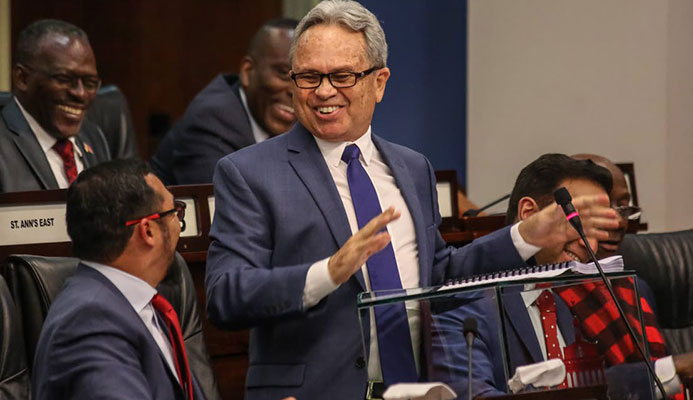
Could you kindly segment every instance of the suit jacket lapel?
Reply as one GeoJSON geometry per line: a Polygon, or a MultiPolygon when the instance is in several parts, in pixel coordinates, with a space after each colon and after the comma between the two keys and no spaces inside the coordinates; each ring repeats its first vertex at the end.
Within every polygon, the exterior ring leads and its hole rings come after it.
{"type": "MultiPolygon", "coordinates": [[[[513,288],[502,294],[502,300],[506,319],[510,321],[511,328],[514,329],[515,335],[520,341],[532,358],[531,363],[539,362],[544,360],[534,329],[520,292],[521,287],[513,288]]],[[[523,360],[509,360],[512,375],[512,369],[514,365],[523,360]]]]}
{"type": "Polygon", "coordinates": [[[75,137],[75,142],[77,146],[78,146],[80,150],[82,155],[81,159],[82,159],[84,165],[84,169],[92,167],[98,164],[98,161],[91,145],[82,139],[80,134],[75,137]]]}
{"type": "Polygon", "coordinates": [[[44,152],[25,118],[13,98],[2,110],[3,117],[7,123],[8,129],[15,134],[13,137],[15,144],[39,182],[44,189],[58,189],[58,184],[54,176],[44,152]]]}
{"type": "Polygon", "coordinates": [[[570,309],[566,303],[554,292],[554,296],[556,304],[557,319],[557,323],[558,327],[566,345],[572,344],[575,340],[575,328],[573,322],[573,315],[570,309]]]}
{"type": "Polygon", "coordinates": [[[419,264],[419,283],[421,287],[430,286],[430,270],[425,261],[431,257],[427,253],[425,233],[426,229],[424,222],[421,205],[419,201],[413,179],[407,167],[392,144],[375,135],[372,135],[373,141],[379,151],[385,162],[390,168],[396,183],[406,203],[413,220],[416,236],[418,250],[419,264]]]}
{"type": "MultiPolygon", "coordinates": [[[[329,228],[338,247],[342,246],[352,235],[349,223],[340,197],[328,168],[320,151],[312,136],[301,124],[297,123],[287,134],[288,159],[290,164],[310,193],[320,210],[329,228]]],[[[363,275],[360,270],[355,276],[365,291],[365,285],[363,275]]]]}
{"type": "MultiPolygon", "coordinates": [[[[77,272],[83,273],[101,282],[106,288],[114,293],[118,299],[122,300],[120,307],[129,310],[132,314],[132,321],[140,321],[136,325],[144,332],[150,347],[157,349],[164,367],[173,385],[183,397],[183,390],[179,382],[170,367],[164,355],[147,327],[142,319],[119,289],[107,278],[104,275],[90,267],[80,264],[77,272]]],[[[169,334],[166,324],[155,310],[154,314],[165,334],[169,334]]]]}

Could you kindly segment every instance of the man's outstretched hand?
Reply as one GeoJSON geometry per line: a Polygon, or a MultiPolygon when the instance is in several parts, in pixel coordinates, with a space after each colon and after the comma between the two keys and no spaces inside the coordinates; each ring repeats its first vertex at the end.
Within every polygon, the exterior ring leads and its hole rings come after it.
{"type": "Polygon", "coordinates": [[[388,223],[392,222],[400,217],[400,212],[396,211],[393,207],[389,207],[386,211],[375,217],[367,224],[350,238],[328,261],[328,271],[334,283],[339,284],[346,282],[367,260],[370,256],[385,248],[390,241],[390,237],[387,231],[384,230],[388,223]]]}
{"type": "MultiPolygon", "coordinates": [[[[561,249],[567,242],[577,239],[579,235],[566,219],[565,215],[561,207],[555,203],[553,203],[525,220],[518,227],[521,235],[527,243],[543,248],[552,249],[561,249]]],[[[580,216],[583,228],[587,237],[605,241],[609,236],[608,230],[617,228],[619,223],[618,213],[609,207],[609,196],[605,195],[580,196],[575,198],[572,202],[580,216]]]]}

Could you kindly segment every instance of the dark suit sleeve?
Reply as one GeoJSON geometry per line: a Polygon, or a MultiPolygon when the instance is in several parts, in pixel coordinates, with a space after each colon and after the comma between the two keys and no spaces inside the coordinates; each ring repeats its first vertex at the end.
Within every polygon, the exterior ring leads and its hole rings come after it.
{"type": "MultiPolygon", "coordinates": [[[[473,397],[484,396],[504,395],[505,381],[496,382],[504,379],[504,374],[499,342],[497,330],[498,326],[492,318],[497,317],[497,312],[493,312],[492,308],[495,304],[488,298],[481,297],[477,295],[476,299],[470,298],[470,303],[454,309],[434,314],[431,332],[432,338],[432,381],[441,381],[451,386],[462,399],[468,391],[468,350],[463,331],[464,326],[463,320],[468,317],[473,317],[477,320],[479,333],[472,346],[472,353],[474,377],[472,386],[473,397]]],[[[448,301],[464,302],[460,298],[448,301]]]]}
{"type": "MultiPolygon", "coordinates": [[[[138,338],[133,338],[124,327],[131,326],[134,321],[127,321],[117,314],[104,315],[104,311],[87,308],[81,312],[78,320],[67,322],[59,330],[55,331],[50,341],[51,355],[50,365],[43,368],[50,371],[46,376],[45,384],[66,390],[70,393],[57,393],[53,390],[42,390],[43,393],[51,393],[55,398],[94,399],[150,399],[152,395],[149,391],[147,380],[142,371],[139,354],[134,342],[138,338]]],[[[42,383],[34,382],[34,385],[42,383]]]]}
{"type": "Polygon", "coordinates": [[[212,242],[209,249],[205,280],[208,316],[216,324],[227,329],[240,329],[303,312],[302,298],[306,276],[310,263],[273,268],[272,251],[273,236],[269,227],[273,226],[270,213],[265,210],[231,159],[227,157],[219,162],[214,178],[215,198],[215,214],[211,234],[212,242]]]}
{"type": "Polygon", "coordinates": [[[171,133],[174,137],[172,164],[170,167],[175,177],[177,184],[211,183],[217,162],[223,157],[239,149],[256,143],[247,117],[239,99],[230,93],[225,93],[225,97],[211,96],[194,100],[184,116],[171,133]]]}
{"type": "Polygon", "coordinates": [[[183,135],[183,139],[176,143],[173,155],[173,173],[178,184],[188,184],[211,183],[216,165],[219,159],[230,153],[237,150],[239,147],[220,136],[220,134],[211,130],[203,124],[194,123],[186,126],[183,135]]]}
{"type": "Polygon", "coordinates": [[[427,237],[434,241],[434,253],[431,280],[432,285],[442,284],[451,279],[493,272],[520,267],[525,265],[513,243],[510,233],[510,226],[501,229],[477,239],[463,247],[457,248],[447,245],[443,239],[438,229],[441,221],[438,205],[435,174],[431,164],[426,160],[428,175],[428,184],[430,188],[430,206],[433,212],[434,225],[427,227],[427,237]]]}

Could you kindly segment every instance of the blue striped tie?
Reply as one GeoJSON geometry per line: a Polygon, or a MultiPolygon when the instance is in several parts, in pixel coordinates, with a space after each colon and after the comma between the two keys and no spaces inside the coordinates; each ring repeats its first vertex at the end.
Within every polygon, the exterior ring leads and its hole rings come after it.
{"type": "MultiPolygon", "coordinates": [[[[389,385],[401,382],[416,382],[418,378],[412,350],[412,344],[404,302],[399,303],[378,306],[374,308],[381,365],[385,384],[389,385]]],[[[353,144],[346,147],[341,159],[347,164],[347,178],[359,228],[363,228],[368,222],[382,212],[374,186],[359,160],[360,151],[357,145],[353,144]]],[[[372,291],[402,289],[401,283],[392,244],[390,242],[383,250],[371,256],[366,263],[372,291]]]]}

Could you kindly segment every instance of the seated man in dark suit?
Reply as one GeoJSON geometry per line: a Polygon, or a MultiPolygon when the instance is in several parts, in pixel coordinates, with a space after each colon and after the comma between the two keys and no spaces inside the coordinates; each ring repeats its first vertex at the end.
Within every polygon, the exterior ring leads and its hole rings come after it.
{"type": "Polygon", "coordinates": [[[96,166],[79,175],[68,191],[67,210],[67,228],[74,245],[74,254],[83,261],[50,307],[38,343],[34,362],[32,390],[35,399],[84,399],[107,398],[141,399],[203,399],[196,378],[191,374],[177,316],[167,300],[157,293],[156,286],[164,278],[173,259],[184,213],[184,203],[175,201],[172,195],[141,161],[117,160],[96,166]]]}
{"type": "Polygon", "coordinates": [[[612,190],[609,194],[612,208],[619,210],[619,225],[617,229],[609,230],[609,238],[605,240],[600,240],[597,252],[598,258],[605,258],[611,256],[616,255],[627,229],[629,219],[633,218],[637,219],[640,213],[640,208],[631,205],[631,195],[624,175],[620,168],[608,159],[602,156],[594,154],[576,154],[571,157],[581,160],[590,160],[602,167],[607,169],[611,173],[613,182],[612,190]]]}
{"type": "Polygon", "coordinates": [[[85,32],[79,28],[66,22],[55,20],[41,20],[31,24],[18,35],[12,70],[13,88],[13,99],[2,108],[0,119],[0,192],[7,192],[67,188],[81,170],[110,159],[107,142],[99,128],[84,119],[101,83],[98,74],[94,55],[85,32]]]}
{"type": "MultiPolygon", "coordinates": [[[[586,338],[596,342],[608,365],[607,376],[610,385],[620,387],[611,394],[627,392],[649,393],[647,372],[643,363],[632,363],[640,358],[629,337],[623,336],[625,327],[617,320],[604,325],[605,329],[592,331],[585,313],[568,301],[558,288],[548,293],[555,303],[557,353],[551,350],[541,320],[541,312],[536,302],[545,294],[542,289],[521,291],[505,290],[502,299],[509,368],[511,375],[518,366],[539,362],[550,358],[563,357],[562,347],[575,342],[576,334],[573,324],[573,315],[580,322],[579,326],[586,338]],[[621,339],[611,343],[607,337],[616,330],[622,334],[613,336],[621,339]]],[[[473,397],[502,394],[506,389],[503,361],[501,352],[496,304],[488,297],[482,296],[479,300],[436,316],[436,327],[433,331],[434,378],[451,383],[459,393],[466,393],[468,370],[467,350],[462,331],[462,319],[472,316],[478,319],[480,330],[473,348],[474,371],[473,397]]],[[[507,220],[511,222],[525,220],[553,202],[553,192],[561,186],[566,187],[573,196],[594,195],[611,192],[611,173],[589,161],[577,160],[558,154],[546,154],[522,169],[514,187],[507,212],[507,220]]],[[[658,375],[669,391],[678,389],[681,385],[677,375],[690,375],[690,354],[665,358],[666,350],[650,305],[649,287],[637,283],[646,326],[651,356],[658,359],[654,365],[658,375]]],[[[580,239],[568,241],[560,252],[541,250],[533,258],[537,265],[575,260],[589,262],[589,257],[584,243],[580,239]]],[[[581,299],[601,307],[605,306],[587,295],[581,299]]],[[[588,238],[593,249],[598,245],[596,240],[588,238]]],[[[622,279],[619,287],[628,288],[629,284],[622,279]]]]}
{"type": "Polygon", "coordinates": [[[240,75],[220,74],[194,98],[183,116],[163,140],[152,160],[152,166],[165,185],[211,183],[216,162],[224,156],[239,149],[288,131],[296,121],[290,95],[289,52],[291,40],[297,21],[289,19],[277,19],[265,23],[255,35],[250,44],[247,55],[243,57],[240,67],[240,75]]]}

